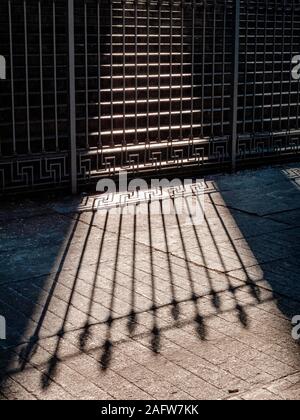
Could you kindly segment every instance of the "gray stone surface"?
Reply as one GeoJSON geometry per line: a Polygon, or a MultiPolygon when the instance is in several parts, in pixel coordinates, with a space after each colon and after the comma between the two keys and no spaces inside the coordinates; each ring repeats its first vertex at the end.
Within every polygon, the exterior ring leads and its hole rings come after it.
{"type": "Polygon", "coordinates": [[[206,180],[205,199],[205,217],[201,224],[191,225],[187,211],[177,219],[174,214],[162,215],[146,204],[139,205],[147,213],[137,215],[103,211],[91,212],[94,196],[4,203],[0,206],[0,314],[7,318],[7,340],[0,340],[0,399],[276,399],[300,399],[300,370],[299,345],[291,336],[291,318],[300,313],[300,224],[298,218],[300,210],[300,164],[212,177],[206,180]]]}

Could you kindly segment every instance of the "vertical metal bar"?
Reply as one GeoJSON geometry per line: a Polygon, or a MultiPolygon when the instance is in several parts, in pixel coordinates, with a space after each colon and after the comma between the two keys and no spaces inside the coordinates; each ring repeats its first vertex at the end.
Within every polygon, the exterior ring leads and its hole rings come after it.
{"type": "Polygon", "coordinates": [[[134,143],[138,145],[138,92],[138,0],[134,0],[134,16],[135,36],[135,134],[134,143]]]}
{"type": "Polygon", "coordinates": [[[213,10],[213,36],[212,57],[213,55],[212,62],[212,83],[211,88],[212,92],[211,107],[211,138],[215,137],[214,136],[214,117],[215,97],[215,66],[216,56],[215,58],[216,52],[216,3],[214,3],[213,10]]]}
{"type": "Polygon", "coordinates": [[[222,62],[223,60],[222,67],[222,94],[221,103],[221,135],[224,136],[224,121],[225,109],[224,111],[225,103],[225,82],[226,60],[226,47],[227,25],[227,0],[225,0],[224,3],[224,10],[223,8],[224,14],[223,30],[222,39],[223,37],[222,44],[222,62]]]}
{"type": "Polygon", "coordinates": [[[204,117],[205,97],[205,66],[206,46],[206,8],[207,6],[205,1],[203,4],[203,18],[202,25],[203,23],[202,32],[202,71],[201,92],[202,90],[201,97],[201,136],[203,139],[204,135],[204,117]]]}
{"type": "Polygon", "coordinates": [[[274,116],[274,112],[275,92],[275,79],[276,59],[276,49],[277,23],[277,1],[275,2],[274,13],[274,18],[273,39],[273,54],[272,75],[272,82],[271,99],[271,103],[270,124],[270,133],[272,137],[274,130],[273,122],[274,116]]]}
{"type": "Polygon", "coordinates": [[[102,115],[101,108],[101,101],[102,97],[101,92],[101,26],[100,5],[100,1],[102,0],[97,0],[97,63],[98,67],[97,71],[98,83],[98,145],[98,149],[103,147],[102,146],[101,131],[102,127],[101,120],[102,115]]]}
{"type": "Polygon", "coordinates": [[[58,127],[58,110],[57,89],[57,59],[56,28],[56,0],[53,0],[53,57],[54,79],[54,102],[55,124],[55,137],[56,151],[60,150],[59,149],[58,127]]]}
{"type": "Polygon", "coordinates": [[[265,130],[264,131],[265,124],[265,101],[266,81],[266,65],[267,45],[268,24],[268,6],[269,8],[268,0],[264,0],[266,1],[265,7],[264,26],[264,46],[263,67],[263,75],[262,96],[261,117],[261,128],[262,134],[265,130]]]}
{"type": "MultiPolygon", "coordinates": [[[[299,81],[294,83],[297,83],[297,88],[298,86],[297,93],[297,100],[296,117],[296,130],[299,130],[300,112],[300,78],[299,81]]],[[[297,22],[299,26],[299,21],[297,21],[297,22]]],[[[296,7],[296,5],[293,6],[296,7]]]]}
{"type": "Polygon", "coordinates": [[[122,0],[122,6],[123,26],[123,137],[122,142],[123,146],[126,146],[126,0],[122,0]]]}
{"type": "Polygon", "coordinates": [[[256,116],[256,97],[257,77],[257,71],[258,51],[258,33],[259,21],[258,23],[259,15],[259,3],[260,2],[256,1],[255,16],[255,32],[254,41],[255,45],[254,54],[254,77],[253,90],[252,101],[253,99],[252,107],[253,105],[252,112],[252,134],[255,134],[256,128],[256,122],[255,124],[256,116]]]}
{"type": "Polygon", "coordinates": [[[17,151],[16,150],[16,137],[15,116],[15,104],[14,77],[14,71],[13,50],[13,46],[12,25],[12,15],[11,4],[11,0],[8,1],[9,21],[9,27],[10,49],[10,64],[11,86],[11,90],[12,122],[13,146],[13,151],[14,155],[17,151]]]}
{"type": "Polygon", "coordinates": [[[71,168],[71,183],[72,193],[75,194],[77,193],[77,156],[76,133],[76,112],[75,79],[75,47],[74,24],[74,0],[68,0],[68,46],[69,52],[68,56],[69,60],[69,107],[70,131],[70,146],[71,168]]]}
{"type": "Polygon", "coordinates": [[[234,44],[233,63],[233,86],[232,95],[233,95],[232,102],[232,157],[232,170],[234,171],[236,170],[237,148],[237,127],[238,105],[238,94],[239,72],[239,55],[240,33],[240,0],[235,0],[234,17],[234,36],[233,40],[234,44]]]}
{"type": "Polygon", "coordinates": [[[169,72],[170,70],[169,79],[169,139],[168,139],[171,143],[172,139],[172,108],[173,110],[172,103],[172,98],[173,70],[173,2],[174,1],[170,0],[169,7],[170,5],[170,59],[169,72]]]}
{"type": "Polygon", "coordinates": [[[194,77],[195,69],[195,6],[196,8],[195,0],[191,0],[192,16],[192,29],[191,27],[192,40],[191,45],[192,43],[192,50],[191,71],[191,86],[192,84],[191,93],[191,125],[190,140],[192,140],[193,142],[194,136],[194,91],[195,91],[194,87],[195,81],[194,77]]]}
{"type": "Polygon", "coordinates": [[[114,54],[113,47],[113,1],[111,0],[110,3],[110,66],[111,87],[110,92],[110,102],[111,124],[111,135],[110,146],[114,148],[114,77],[114,72],[113,65],[114,67],[113,52],[114,54]]]}
{"type": "Polygon", "coordinates": [[[146,67],[147,87],[147,128],[146,141],[150,143],[150,136],[149,132],[150,126],[150,55],[150,16],[151,0],[147,0],[147,6],[146,4],[147,10],[147,50],[146,67]]]}
{"type": "Polygon", "coordinates": [[[245,14],[246,18],[245,39],[245,60],[244,64],[245,68],[244,73],[244,86],[243,91],[244,95],[243,106],[243,134],[247,133],[246,132],[247,109],[248,85],[248,62],[249,40],[249,20],[250,18],[248,12],[249,11],[247,2],[245,2],[243,6],[244,6],[245,14]]]}
{"type": "Polygon", "coordinates": [[[281,37],[282,35],[281,41],[282,39],[281,59],[281,71],[280,90],[280,99],[279,120],[279,130],[282,131],[282,118],[283,100],[283,96],[284,76],[284,66],[285,46],[285,11],[283,3],[281,6],[282,22],[282,26],[281,31],[282,29],[281,37]]]}
{"type": "Polygon", "coordinates": [[[185,0],[182,0],[181,3],[181,37],[180,44],[181,42],[180,59],[180,130],[179,139],[182,140],[183,138],[183,85],[184,57],[184,14],[185,0]]]}
{"type": "Polygon", "coordinates": [[[158,140],[160,143],[161,139],[161,6],[162,8],[161,0],[158,0],[158,52],[158,76],[157,74],[158,80],[158,125],[157,129],[158,135],[158,140]]]}
{"type": "Polygon", "coordinates": [[[100,169],[100,161],[102,165],[103,156],[102,149],[102,141],[101,134],[102,124],[101,120],[102,114],[101,101],[102,97],[101,92],[101,27],[100,4],[100,0],[96,0],[97,2],[96,10],[97,18],[97,74],[98,96],[98,130],[97,153],[97,160],[96,158],[97,171],[101,170],[100,169]],[[100,156],[100,160],[99,157],[99,149],[101,149],[100,156]]]}
{"type": "MultiPolygon", "coordinates": [[[[294,23],[295,19],[295,15],[294,0],[292,0],[291,7],[291,28],[290,47],[290,53],[293,54],[294,36],[295,38],[294,27],[295,27],[294,23]]],[[[288,122],[287,129],[289,135],[291,131],[291,108],[292,88],[292,78],[290,75],[289,91],[288,110],[288,122]]]]}
{"type": "Polygon", "coordinates": [[[88,1],[84,0],[84,43],[85,65],[85,129],[86,145],[86,149],[89,149],[89,89],[88,68],[88,34],[87,13],[87,2],[88,1]]]}
{"type": "Polygon", "coordinates": [[[42,33],[42,20],[41,5],[41,1],[39,0],[38,4],[38,8],[39,30],[39,55],[40,77],[40,93],[41,115],[41,130],[42,148],[42,152],[45,152],[45,134],[44,113],[44,103],[43,74],[43,54],[42,33]]]}
{"type": "Polygon", "coordinates": [[[25,55],[25,72],[26,94],[26,106],[27,128],[27,135],[28,153],[31,153],[31,144],[30,123],[30,115],[29,94],[29,77],[28,56],[28,43],[27,22],[27,4],[26,0],[24,0],[23,4],[24,20],[24,33],[25,55]]]}

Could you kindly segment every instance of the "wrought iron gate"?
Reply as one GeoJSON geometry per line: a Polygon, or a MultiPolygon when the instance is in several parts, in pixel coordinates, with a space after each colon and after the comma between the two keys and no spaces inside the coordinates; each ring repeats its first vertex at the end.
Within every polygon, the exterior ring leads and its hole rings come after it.
{"type": "Polygon", "coordinates": [[[123,169],[136,173],[158,173],[192,167],[198,169],[226,165],[234,168],[239,161],[283,154],[297,154],[299,149],[299,77],[293,77],[295,64],[294,57],[300,54],[300,12],[297,0],[28,0],[2,0],[0,6],[0,53],[6,60],[6,80],[0,80],[0,188],[1,192],[68,186],[71,182],[73,191],[81,184],[106,176],[113,176],[123,169]]]}

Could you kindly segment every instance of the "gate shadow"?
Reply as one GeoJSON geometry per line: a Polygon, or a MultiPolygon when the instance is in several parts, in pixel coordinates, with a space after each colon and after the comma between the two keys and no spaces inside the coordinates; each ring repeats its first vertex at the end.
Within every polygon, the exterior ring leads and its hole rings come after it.
{"type": "MultiPolygon", "coordinates": [[[[249,188],[245,188],[247,175],[217,179],[211,191],[206,191],[203,220],[201,224],[194,223],[189,201],[183,196],[185,211],[184,215],[174,211],[178,205],[178,196],[170,196],[170,201],[141,202],[117,212],[115,207],[98,210],[96,198],[86,198],[85,209],[90,204],[90,211],[77,214],[76,218],[70,218],[71,228],[60,250],[60,257],[52,271],[53,275],[32,277],[26,280],[10,282],[1,286],[4,311],[13,326],[9,350],[2,350],[2,389],[5,393],[5,377],[37,368],[41,376],[41,388],[46,390],[54,383],[62,367],[81,354],[90,357],[103,373],[108,369],[117,370],[113,359],[118,357],[118,348],[135,341],[147,347],[154,356],[163,351],[164,341],[169,331],[193,327],[200,341],[210,340],[211,320],[227,320],[245,329],[249,329],[253,320],[250,308],[273,300],[284,317],[288,319],[300,312],[298,276],[299,266],[296,260],[300,251],[296,241],[300,233],[300,226],[296,217],[299,212],[300,197],[294,179],[288,179],[286,174],[273,171],[262,188],[259,178],[250,180],[249,188]],[[164,211],[168,204],[171,213],[164,211]]],[[[200,208],[202,203],[199,197],[195,198],[200,208]]],[[[36,235],[41,237],[41,231],[36,230],[36,235]]],[[[32,225],[39,223],[36,217],[32,225]]]]}
{"type": "MultiPolygon", "coordinates": [[[[273,291],[277,306],[281,313],[289,320],[300,313],[299,265],[298,261],[300,249],[298,245],[299,234],[300,196],[299,192],[300,176],[298,164],[292,164],[284,168],[280,167],[267,169],[260,171],[247,171],[235,178],[220,179],[217,183],[221,193],[212,194],[210,200],[216,211],[225,206],[235,213],[235,219],[236,225],[241,233],[241,239],[237,241],[230,240],[234,250],[239,256],[239,249],[245,248],[245,242],[257,261],[256,265],[248,267],[243,265],[242,270],[231,271],[229,275],[236,276],[246,282],[255,294],[257,290],[257,286],[268,287],[273,291]],[[242,215],[248,215],[249,220],[253,220],[253,224],[244,222],[242,215]],[[273,223],[273,228],[266,231],[264,227],[273,223]]],[[[225,224],[223,230],[227,230],[225,224]]]]}

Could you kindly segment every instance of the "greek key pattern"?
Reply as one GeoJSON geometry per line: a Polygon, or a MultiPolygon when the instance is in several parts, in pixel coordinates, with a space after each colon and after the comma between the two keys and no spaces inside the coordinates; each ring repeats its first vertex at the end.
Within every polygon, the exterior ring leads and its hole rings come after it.
{"type": "Polygon", "coordinates": [[[64,185],[69,182],[70,176],[68,166],[68,160],[67,156],[55,156],[51,157],[47,156],[45,157],[27,158],[22,160],[18,159],[6,160],[0,161],[0,192],[11,191],[17,191],[35,189],[40,189],[64,185]]]}
{"type": "Polygon", "coordinates": [[[108,210],[114,208],[120,208],[143,203],[150,203],[181,198],[186,199],[192,197],[202,196],[206,188],[205,184],[202,180],[198,182],[186,185],[182,185],[167,187],[159,187],[136,191],[116,192],[105,193],[91,197],[85,197],[77,208],[80,211],[108,210]]]}

